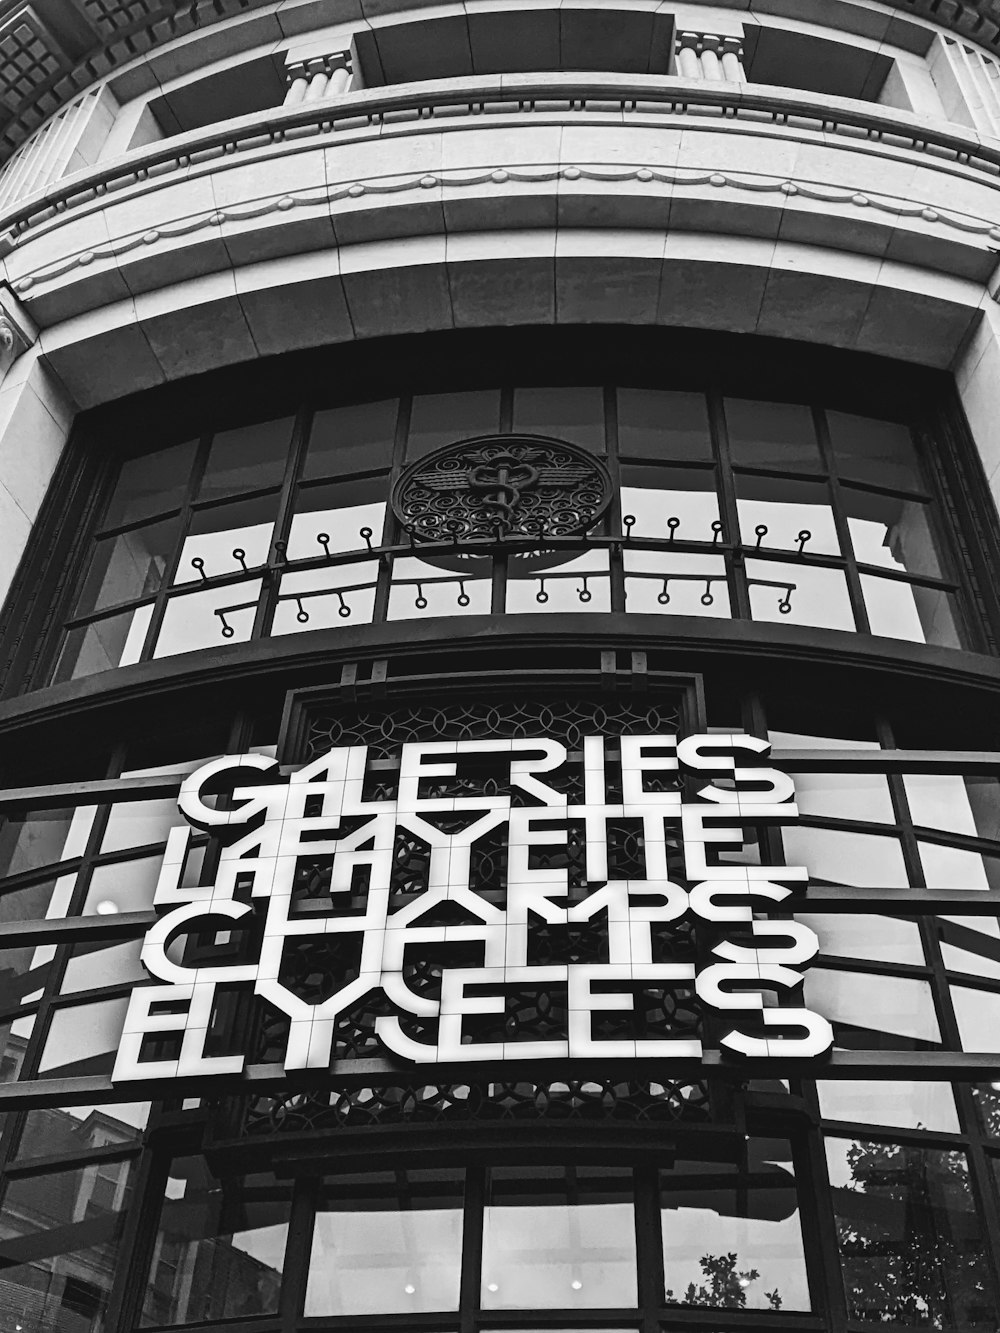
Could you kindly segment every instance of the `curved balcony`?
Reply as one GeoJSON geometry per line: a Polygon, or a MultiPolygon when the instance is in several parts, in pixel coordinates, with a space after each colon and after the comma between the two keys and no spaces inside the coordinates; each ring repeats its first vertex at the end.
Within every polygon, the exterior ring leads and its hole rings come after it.
{"type": "Polygon", "coordinates": [[[281,109],[179,137],[78,175],[6,215],[5,276],[43,330],[41,347],[82,407],[206,368],[303,346],[436,327],[605,320],[728,328],[789,336],[947,366],[978,313],[995,260],[1000,143],[847,100],[806,96],[776,89],[634,76],[619,78],[562,74],[449,80],[281,109]]]}

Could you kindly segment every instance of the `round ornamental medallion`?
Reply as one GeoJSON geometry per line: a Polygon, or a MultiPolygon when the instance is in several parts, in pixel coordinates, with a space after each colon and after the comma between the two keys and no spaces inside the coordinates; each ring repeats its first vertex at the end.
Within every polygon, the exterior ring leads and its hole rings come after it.
{"type": "Polygon", "coordinates": [[[582,449],[559,440],[529,435],[505,435],[474,438],[441,448],[408,467],[393,488],[392,507],[402,526],[415,538],[427,541],[494,540],[510,537],[540,538],[577,535],[591,528],[603,515],[611,500],[611,480],[603,463],[582,449]]]}

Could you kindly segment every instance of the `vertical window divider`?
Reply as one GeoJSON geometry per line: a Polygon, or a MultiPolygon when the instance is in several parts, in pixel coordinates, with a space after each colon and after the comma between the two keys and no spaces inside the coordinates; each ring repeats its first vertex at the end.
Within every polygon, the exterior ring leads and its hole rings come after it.
{"type": "Polygon", "coordinates": [[[844,511],[843,494],[837,470],[825,411],[814,405],[811,410],[819,448],[828,479],[827,483],[832,503],[835,528],[845,564],[845,570],[857,633],[871,634],[870,625],[848,521],[844,511]]]}
{"type": "Polygon", "coordinates": [[[655,1164],[644,1164],[635,1168],[633,1175],[634,1207],[634,1218],[637,1252],[637,1297],[640,1314],[640,1333],[659,1333],[659,1312],[665,1301],[666,1280],[661,1239],[662,1222],[660,1213],[657,1168],[655,1164]]]}
{"type": "MultiPolygon", "coordinates": [[[[621,478],[618,437],[617,390],[613,387],[604,387],[605,436],[607,464],[612,484],[612,497],[608,518],[612,537],[622,535],[621,478]]],[[[618,542],[609,549],[610,608],[613,613],[624,613],[626,609],[626,591],[622,543],[618,542]]]]}
{"type": "Polygon", "coordinates": [[[144,1296],[149,1287],[150,1269],[154,1257],[159,1219],[165,1199],[170,1158],[148,1149],[139,1157],[132,1186],[132,1197],[123,1238],[122,1248],[112,1285],[105,1327],[108,1333],[126,1333],[140,1324],[144,1296]]]}
{"type": "Polygon", "coordinates": [[[251,635],[251,640],[267,637],[271,632],[275,612],[277,608],[284,560],[281,556],[285,548],[277,543],[287,543],[304,455],[311,428],[313,414],[311,406],[299,406],[296,415],[272,532],[272,537],[262,576],[262,585],[251,635]]]}
{"type": "Polygon", "coordinates": [[[179,528],[174,553],[164,572],[164,578],[155,598],[145,639],[139,661],[147,661],[153,656],[165,613],[169,593],[178,569],[192,518],[194,500],[206,468],[212,438],[212,434],[204,434],[200,440],[186,493],[179,515],[179,528]]]}
{"type": "Polygon", "coordinates": [[[813,1129],[797,1142],[793,1136],[793,1155],[799,1199],[802,1204],[799,1215],[802,1228],[804,1254],[813,1307],[822,1311],[825,1305],[831,1333],[845,1333],[849,1319],[846,1292],[840,1257],[840,1248],[824,1139],[818,1129],[813,1129]]]}
{"type": "Polygon", "coordinates": [[[482,1275],[482,1257],[488,1170],[485,1164],[470,1161],[466,1169],[463,1214],[459,1316],[461,1333],[474,1333],[478,1323],[482,1275]]]}
{"type": "Polygon", "coordinates": [[[749,593],[740,540],[739,520],[728,432],[722,394],[716,384],[706,392],[711,435],[717,463],[717,478],[720,516],[724,526],[723,545],[728,545],[730,553],[726,563],[733,618],[749,620],[751,616],[749,593]]]}
{"type": "Polygon", "coordinates": [[[321,1177],[296,1177],[292,1198],[279,1301],[279,1314],[282,1333],[293,1333],[303,1313],[309,1273],[316,1214],[323,1187],[321,1177]]]}
{"type": "MultiPolygon", "coordinates": [[[[388,545],[395,541],[401,543],[405,534],[398,531],[397,521],[391,507],[390,499],[394,487],[405,466],[405,456],[412,410],[412,394],[406,393],[399,396],[388,485],[381,545],[388,545]]],[[[388,611],[396,556],[384,556],[380,561],[372,618],[372,624],[383,623],[388,620],[388,611]]]]}

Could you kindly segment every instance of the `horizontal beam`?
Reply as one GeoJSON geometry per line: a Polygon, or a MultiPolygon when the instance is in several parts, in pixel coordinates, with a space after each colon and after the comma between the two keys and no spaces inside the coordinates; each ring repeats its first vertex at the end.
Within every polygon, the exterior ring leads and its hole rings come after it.
{"type": "Polygon", "coordinates": [[[591,1061],[511,1061],[476,1064],[401,1066],[381,1057],[340,1062],[334,1070],[286,1073],[281,1065],[251,1065],[240,1075],[192,1076],[111,1083],[110,1076],[40,1079],[0,1085],[0,1113],[43,1106],[66,1106],[208,1096],[249,1096],[357,1089],[373,1086],[467,1083],[471,1080],[538,1083],[569,1078],[687,1082],[715,1076],[740,1082],[748,1078],[773,1078],[1000,1081],[1000,1053],[968,1053],[945,1051],[835,1051],[823,1060],[737,1060],[717,1050],[706,1050],[700,1060],[634,1059],[591,1061]]]}

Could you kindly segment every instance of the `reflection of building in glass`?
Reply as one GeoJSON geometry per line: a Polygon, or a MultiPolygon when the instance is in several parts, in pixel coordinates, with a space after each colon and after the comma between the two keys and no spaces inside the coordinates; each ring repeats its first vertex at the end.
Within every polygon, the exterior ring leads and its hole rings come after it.
{"type": "Polygon", "coordinates": [[[382,1333],[862,1332],[866,1327],[993,1333],[1000,1324],[1000,580],[1000,320],[997,313],[1000,0],[705,3],[378,4],[46,0],[0,11],[0,1077],[0,1333],[119,1333],[179,1327],[382,1333]]]}

